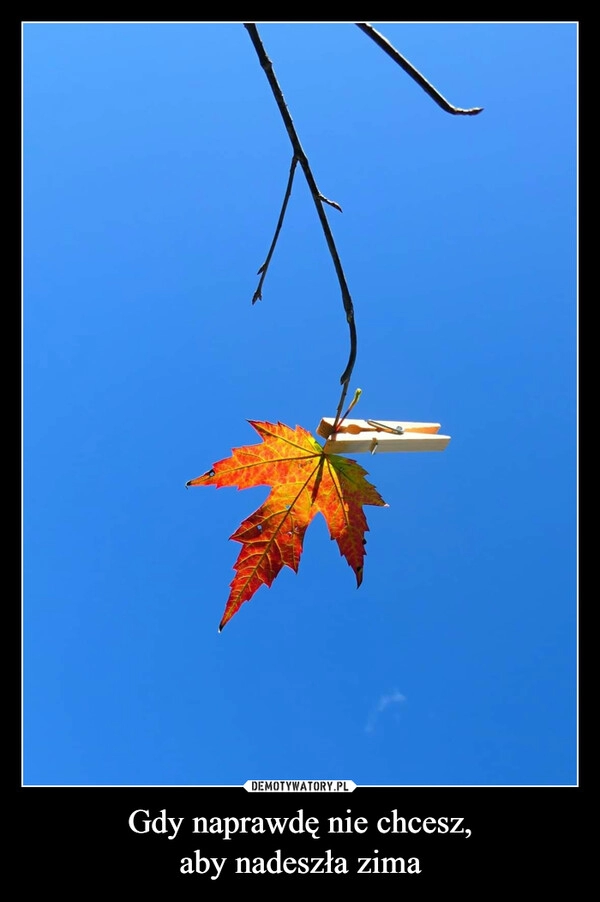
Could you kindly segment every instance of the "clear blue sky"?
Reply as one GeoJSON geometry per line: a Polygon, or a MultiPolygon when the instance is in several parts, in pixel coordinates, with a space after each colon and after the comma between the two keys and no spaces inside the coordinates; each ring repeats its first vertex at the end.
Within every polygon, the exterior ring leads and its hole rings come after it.
{"type": "Polygon", "coordinates": [[[227,539],[269,490],[184,489],[184,483],[256,436],[246,419],[271,420],[315,430],[321,416],[333,416],[348,352],[347,328],[335,276],[306,185],[299,173],[261,303],[250,303],[278,214],[291,156],[289,141],[247,33],[236,24],[28,24],[24,26],[24,783],[30,784],[240,784],[249,779],[352,779],[358,784],[573,784],[576,778],[576,30],[574,24],[374,24],[454,105],[486,108],[475,118],[450,117],[352,24],[266,25],[259,27],[321,190],[345,211],[327,210],[355,303],[359,351],[351,387],[364,390],[356,416],[441,422],[452,443],[443,454],[357,456],[390,508],[370,508],[365,578],[360,590],[320,517],[310,526],[298,575],[287,569],[217,633],[239,547],[227,539]]]}

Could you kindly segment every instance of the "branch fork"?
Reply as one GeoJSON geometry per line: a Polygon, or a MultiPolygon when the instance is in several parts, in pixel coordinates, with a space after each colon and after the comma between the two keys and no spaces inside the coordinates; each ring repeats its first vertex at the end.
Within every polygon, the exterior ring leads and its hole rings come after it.
{"type": "MultiPolygon", "coordinates": [[[[308,159],[301,143],[270,60],[254,23],[244,23],[270,86],[293,148],[293,154],[285,192],[273,239],[266,258],[258,272],[260,280],[252,298],[252,305],[262,298],[262,289],[284,220],[291,193],[297,165],[301,167],[313,199],[338,280],[350,338],[350,351],[346,367],[340,378],[342,389],[333,426],[334,433],[342,419],[342,412],[357,354],[357,337],[353,303],[331,229],[323,205],[331,206],[342,212],[341,206],[323,195],[319,190],[308,159]]],[[[355,23],[359,29],[369,37],[391,58],[444,110],[453,115],[478,115],[483,108],[462,109],[452,105],[381,34],[368,23],[355,23]]]]}

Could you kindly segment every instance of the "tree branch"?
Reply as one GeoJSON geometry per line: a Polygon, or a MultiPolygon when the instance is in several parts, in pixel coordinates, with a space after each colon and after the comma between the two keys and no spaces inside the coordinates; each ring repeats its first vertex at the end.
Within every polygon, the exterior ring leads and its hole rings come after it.
{"type": "MultiPolygon", "coordinates": [[[[294,153],[294,160],[300,164],[313,199],[339,283],[350,334],[350,352],[348,362],[340,380],[343,388],[336,415],[336,422],[340,415],[347,392],[357,353],[357,339],[353,304],[339,256],[323,205],[325,203],[341,209],[337,204],[324,197],[319,190],[307,157],[303,149],[272,66],[272,62],[268,58],[255,24],[251,23],[244,23],[270,86],[292,145],[294,153]]],[[[293,175],[292,169],[284,202],[275,236],[267,260],[259,272],[264,274],[264,269],[268,264],[277,239],[291,190],[291,182],[293,175]]],[[[256,292],[253,301],[258,299],[256,292]]]]}
{"type": "Polygon", "coordinates": [[[454,115],[476,115],[483,111],[483,108],[460,109],[450,104],[425,78],[420,72],[416,69],[388,42],[386,38],[368,23],[354,23],[367,35],[412,78],[416,81],[431,98],[445,111],[454,115]]]}
{"type": "Polygon", "coordinates": [[[299,159],[294,155],[291,162],[287,185],[279,217],[272,242],[265,261],[259,269],[257,274],[261,276],[259,283],[252,299],[253,306],[257,300],[262,300],[262,288],[268,269],[283,223],[288,202],[291,194],[295,170],[299,159]]]}

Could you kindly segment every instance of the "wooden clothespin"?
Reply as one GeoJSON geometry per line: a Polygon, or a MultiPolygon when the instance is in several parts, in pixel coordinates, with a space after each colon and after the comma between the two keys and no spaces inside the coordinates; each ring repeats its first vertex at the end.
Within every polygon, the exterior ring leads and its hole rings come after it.
{"type": "Polygon", "coordinates": [[[402,421],[385,421],[345,419],[340,423],[337,430],[333,433],[334,418],[322,418],[317,429],[317,434],[327,439],[324,449],[325,453],[335,453],[339,454],[368,452],[372,453],[420,451],[443,451],[450,441],[450,436],[439,435],[440,424],[402,421]]]}

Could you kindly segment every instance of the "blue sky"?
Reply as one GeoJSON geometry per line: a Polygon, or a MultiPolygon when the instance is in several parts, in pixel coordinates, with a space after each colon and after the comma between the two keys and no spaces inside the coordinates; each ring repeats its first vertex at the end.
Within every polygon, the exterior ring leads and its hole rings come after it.
{"type": "Polygon", "coordinates": [[[29,24],[24,25],[24,783],[29,784],[241,784],[249,779],[349,779],[360,785],[573,784],[576,780],[576,28],[574,24],[374,24],[454,105],[485,107],[480,117],[450,117],[352,24],[266,24],[259,27],[320,189],[345,210],[327,209],[355,305],[359,354],[351,385],[364,391],[355,416],[440,422],[453,441],[443,454],[356,456],[390,507],[369,509],[365,576],[360,590],[320,517],[310,526],[298,575],[287,569],[217,633],[239,547],[227,539],[269,490],[185,489],[183,484],[256,437],[246,419],[299,424],[314,431],[322,416],[334,416],[349,339],[335,275],[306,185],[298,172],[283,231],[258,305],[250,303],[279,211],[291,157],[289,141],[246,31],[237,24],[29,24]]]}

